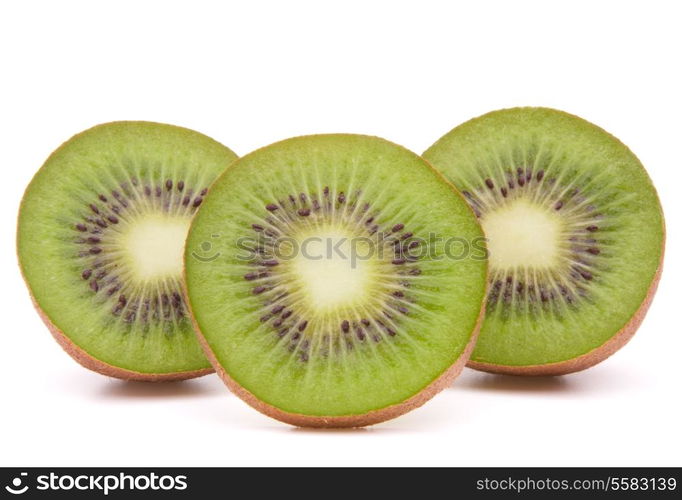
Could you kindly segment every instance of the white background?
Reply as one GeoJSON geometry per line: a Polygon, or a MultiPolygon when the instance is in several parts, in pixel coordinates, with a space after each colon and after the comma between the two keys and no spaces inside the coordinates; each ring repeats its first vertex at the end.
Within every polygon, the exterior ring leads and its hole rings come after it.
{"type": "Polygon", "coordinates": [[[680,366],[682,339],[680,324],[680,244],[682,93],[680,9],[674,2],[397,2],[259,2],[122,2],[3,2],[0,11],[0,143],[1,153],[0,268],[0,465],[682,465],[680,366]],[[14,246],[15,218],[23,188],[51,151],[70,136],[97,123],[123,119],[168,122],[200,130],[241,153],[293,135],[327,132],[353,132],[382,136],[420,152],[455,125],[492,109],[537,104],[564,109],[601,125],[629,145],[647,167],[660,192],[668,223],[667,263],[659,291],[644,325],[631,343],[613,357],[592,370],[561,378],[507,378],[466,371],[452,386],[422,408],[395,420],[363,430],[325,431],[295,429],[261,415],[230,394],[215,377],[168,385],[127,384],[86,371],[62,352],[34,312],[18,271],[14,246]]]}

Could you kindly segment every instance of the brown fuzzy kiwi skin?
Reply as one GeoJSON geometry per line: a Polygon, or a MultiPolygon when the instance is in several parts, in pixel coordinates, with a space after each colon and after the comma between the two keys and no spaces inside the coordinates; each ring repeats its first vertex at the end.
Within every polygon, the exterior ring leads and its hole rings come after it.
{"type": "Polygon", "coordinates": [[[477,319],[473,333],[465,348],[455,363],[422,390],[410,398],[400,403],[362,414],[337,416],[316,416],[287,412],[263,402],[229,376],[218,361],[200,330],[197,322],[189,307],[193,325],[201,346],[216,372],[231,392],[235,394],[252,407],[262,413],[279,421],[299,427],[320,428],[354,428],[377,424],[400,416],[421,406],[445,388],[449,387],[465,366],[475,346],[484,315],[484,304],[477,319]]]}
{"type": "Polygon", "coordinates": [[[39,315],[57,342],[64,350],[68,354],[83,367],[103,375],[127,381],[154,382],[167,382],[180,381],[200,377],[212,373],[214,369],[210,368],[197,370],[180,372],[160,373],[145,373],[129,370],[111,365],[95,358],[78,346],[61,331],[57,326],[53,324],[49,318],[39,306],[31,295],[31,300],[39,315]]]}
{"type": "Polygon", "coordinates": [[[146,373],[129,370],[111,365],[95,358],[78,346],[57,327],[40,307],[34,297],[22,269],[21,273],[29,291],[32,304],[56,341],[64,350],[68,354],[83,367],[106,376],[128,381],[155,382],[168,382],[185,380],[200,377],[212,373],[212,368],[180,372],[160,373],[146,373]]]}
{"type": "MultiPolygon", "coordinates": [[[[319,416],[287,412],[263,402],[233,379],[220,364],[204,336],[194,315],[187,289],[186,268],[183,264],[182,290],[195,333],[204,352],[214,369],[229,390],[259,412],[282,422],[299,427],[328,429],[341,428],[358,428],[376,424],[396,418],[421,406],[441,391],[450,386],[466,365],[475,347],[485,314],[486,300],[482,300],[478,316],[469,340],[461,354],[453,364],[418,393],[402,402],[387,407],[362,414],[335,416],[319,416]]],[[[454,195],[459,196],[474,218],[475,213],[459,190],[439,171],[426,160],[419,157],[440,180],[450,187],[454,195]]],[[[486,260],[486,290],[483,297],[487,297],[489,269],[486,260]]],[[[401,146],[391,143],[401,148],[410,151],[401,146]]]]}
{"type": "Polygon", "coordinates": [[[643,301],[637,310],[627,323],[613,336],[600,346],[580,356],[564,361],[544,364],[515,366],[495,364],[469,360],[467,367],[477,370],[497,374],[523,376],[556,376],[569,374],[581,371],[596,365],[609,357],[625,345],[634,335],[641,324],[652,302],[659,283],[663,267],[663,261],[665,250],[665,226],[664,229],[660,261],[652,282],[643,301]]]}
{"type": "Polygon", "coordinates": [[[167,382],[180,381],[200,377],[212,373],[212,368],[181,372],[159,373],[143,373],[114,366],[97,359],[78,346],[57,327],[40,307],[34,297],[29,284],[20,266],[22,277],[28,288],[31,301],[42,320],[54,338],[64,351],[83,367],[103,375],[127,381],[154,382],[167,382]]]}

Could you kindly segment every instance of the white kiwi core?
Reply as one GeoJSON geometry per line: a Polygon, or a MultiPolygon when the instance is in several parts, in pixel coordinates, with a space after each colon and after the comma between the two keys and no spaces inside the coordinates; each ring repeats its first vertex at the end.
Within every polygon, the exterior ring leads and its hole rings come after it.
{"type": "Polygon", "coordinates": [[[299,249],[292,262],[292,271],[302,291],[308,306],[319,312],[326,312],[345,307],[361,302],[366,301],[374,279],[372,275],[374,256],[366,249],[367,242],[360,241],[344,231],[330,228],[301,235],[297,240],[299,249]]]}
{"type": "Polygon", "coordinates": [[[544,207],[539,206],[527,200],[517,199],[494,210],[485,215],[481,222],[488,241],[489,261],[492,268],[500,270],[511,270],[519,268],[549,269],[558,264],[561,254],[561,247],[562,221],[559,216],[551,213],[544,207]]]}
{"type": "Polygon", "coordinates": [[[182,272],[184,243],[188,232],[191,218],[187,217],[182,217],[153,214],[147,214],[131,222],[122,237],[122,248],[132,268],[133,275],[140,281],[148,281],[172,277],[179,277],[182,272]]]}

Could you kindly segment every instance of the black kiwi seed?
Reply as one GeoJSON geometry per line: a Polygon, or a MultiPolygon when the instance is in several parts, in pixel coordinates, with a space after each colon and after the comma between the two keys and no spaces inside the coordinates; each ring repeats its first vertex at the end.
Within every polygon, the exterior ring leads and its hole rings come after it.
{"type": "Polygon", "coordinates": [[[585,280],[589,280],[588,281],[593,279],[593,276],[591,272],[585,270],[581,270],[580,273],[580,274],[585,280]]]}

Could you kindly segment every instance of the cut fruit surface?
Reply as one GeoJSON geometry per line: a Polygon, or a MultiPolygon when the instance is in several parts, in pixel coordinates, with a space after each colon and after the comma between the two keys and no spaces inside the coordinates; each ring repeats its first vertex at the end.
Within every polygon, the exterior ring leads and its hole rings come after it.
{"type": "Polygon", "coordinates": [[[489,113],[453,129],[424,153],[425,157],[462,191],[479,218],[487,236],[490,255],[490,283],[485,321],[471,363],[473,367],[497,372],[527,374],[558,374],[579,370],[599,362],[623,345],[635,332],[653,296],[660,272],[664,242],[664,226],[661,208],[654,187],[638,159],[621,142],[603,130],[575,116],[546,108],[518,108],[489,113]]]}
{"type": "Polygon", "coordinates": [[[219,373],[236,393],[258,409],[274,417],[298,425],[337,426],[364,425],[391,418],[424,402],[456,376],[468,355],[477,327],[485,292],[487,267],[484,246],[464,256],[446,251],[449,239],[480,244],[484,235],[472,211],[458,193],[421,158],[400,147],[378,138],[349,135],[297,137],[263,148],[239,160],[218,179],[192,223],[185,250],[187,294],[196,325],[219,373]]]}
{"type": "Polygon", "coordinates": [[[116,122],[98,126],[77,135],[54,152],[33,179],[24,196],[19,214],[18,251],[21,268],[36,306],[57,339],[68,352],[87,367],[114,376],[144,380],[177,379],[205,373],[211,368],[194,336],[181,291],[184,243],[191,217],[202,202],[210,183],[237,157],[229,149],[199,133],[173,126],[146,122],[116,122]]]}

